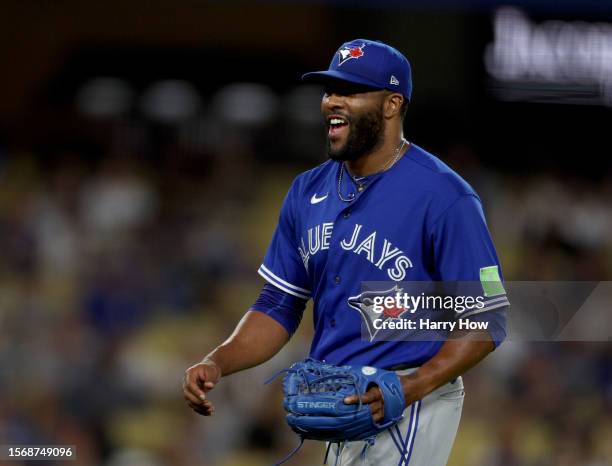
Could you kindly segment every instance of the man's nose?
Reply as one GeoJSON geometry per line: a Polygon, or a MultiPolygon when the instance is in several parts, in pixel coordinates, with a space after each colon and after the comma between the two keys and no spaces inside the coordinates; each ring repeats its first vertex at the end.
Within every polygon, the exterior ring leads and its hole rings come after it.
{"type": "Polygon", "coordinates": [[[322,101],[322,105],[326,108],[331,110],[344,107],[344,96],[335,92],[328,92],[324,94],[322,101]]]}

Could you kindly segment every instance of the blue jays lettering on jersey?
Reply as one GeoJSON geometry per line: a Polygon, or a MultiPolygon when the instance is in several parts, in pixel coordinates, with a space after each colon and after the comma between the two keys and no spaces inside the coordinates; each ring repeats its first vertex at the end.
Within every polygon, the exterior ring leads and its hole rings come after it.
{"type": "MultiPolygon", "coordinates": [[[[341,163],[330,160],[298,176],[294,181],[283,203],[277,227],[259,272],[268,282],[290,294],[305,299],[312,298],[314,305],[314,336],[311,348],[311,357],[337,364],[355,364],[391,367],[401,364],[419,365],[431,358],[439,349],[444,341],[368,341],[361,338],[362,314],[356,310],[354,300],[361,292],[362,281],[480,281],[482,269],[499,268],[499,261],[486,224],[478,196],[464,180],[436,157],[412,143],[405,154],[389,170],[366,178],[364,190],[360,192],[346,171],[339,185],[341,163]],[[339,198],[338,189],[344,199],[354,199],[346,203],[339,198]]],[[[509,305],[507,298],[503,295],[490,298],[479,312],[484,312],[509,305]]],[[[269,314],[287,327],[286,320],[291,316],[269,314]]]]}

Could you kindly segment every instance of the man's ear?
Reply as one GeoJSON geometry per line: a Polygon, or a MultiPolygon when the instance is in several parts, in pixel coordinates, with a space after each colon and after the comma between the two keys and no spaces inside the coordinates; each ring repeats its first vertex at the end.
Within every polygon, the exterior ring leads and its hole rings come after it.
{"type": "Polygon", "coordinates": [[[391,93],[385,98],[384,111],[384,116],[387,118],[392,118],[397,115],[401,114],[401,109],[404,99],[402,95],[398,93],[391,93]]]}

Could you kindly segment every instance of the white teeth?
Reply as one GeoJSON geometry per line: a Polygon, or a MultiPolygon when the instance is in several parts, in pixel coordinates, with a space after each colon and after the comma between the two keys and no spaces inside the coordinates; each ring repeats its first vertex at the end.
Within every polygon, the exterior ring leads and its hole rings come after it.
{"type": "Polygon", "coordinates": [[[342,119],[337,118],[333,118],[330,120],[330,124],[335,125],[343,124],[346,122],[342,119]]]}

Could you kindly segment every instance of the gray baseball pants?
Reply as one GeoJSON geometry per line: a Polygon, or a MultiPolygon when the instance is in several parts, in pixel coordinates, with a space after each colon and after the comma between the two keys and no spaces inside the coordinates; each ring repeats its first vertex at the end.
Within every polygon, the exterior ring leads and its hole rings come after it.
{"type": "MultiPolygon", "coordinates": [[[[366,446],[366,442],[361,441],[344,443],[338,447],[333,445],[328,460],[328,464],[343,466],[446,466],[457,431],[461,415],[464,397],[464,388],[462,378],[460,377],[453,382],[438,388],[424,398],[406,408],[403,419],[397,425],[378,435],[373,445],[366,446]]],[[[411,370],[396,372],[400,375],[408,374],[411,370]]]]}

